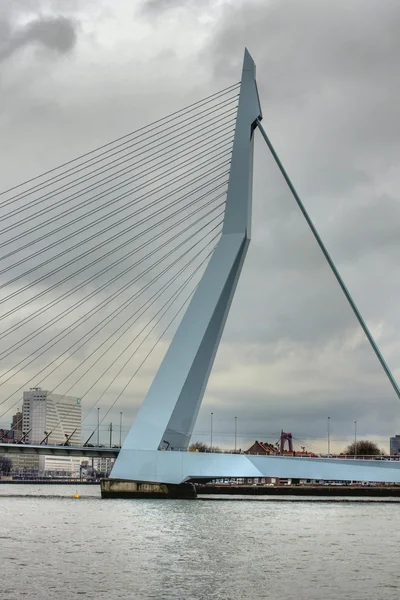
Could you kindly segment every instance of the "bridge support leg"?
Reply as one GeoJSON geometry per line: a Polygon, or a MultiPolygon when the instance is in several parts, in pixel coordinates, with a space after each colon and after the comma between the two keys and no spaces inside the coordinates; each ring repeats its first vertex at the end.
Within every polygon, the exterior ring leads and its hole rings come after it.
{"type": "Polygon", "coordinates": [[[102,498],[115,499],[119,498],[123,499],[193,499],[197,498],[196,490],[194,485],[190,483],[172,484],[147,482],[119,479],[102,479],[100,483],[101,489],[101,494],[102,498]]]}

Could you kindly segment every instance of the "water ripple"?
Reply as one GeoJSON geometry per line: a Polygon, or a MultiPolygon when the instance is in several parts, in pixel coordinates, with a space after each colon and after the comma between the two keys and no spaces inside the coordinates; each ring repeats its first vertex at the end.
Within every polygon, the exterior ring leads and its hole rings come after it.
{"type": "Polygon", "coordinates": [[[159,501],[100,501],[97,488],[78,488],[81,500],[73,499],[74,489],[68,486],[39,490],[40,498],[24,486],[13,486],[13,497],[6,497],[3,485],[0,496],[0,564],[5,564],[6,584],[0,587],[0,600],[16,600],[26,596],[31,600],[72,600],[76,598],[118,600],[283,600],[355,600],[398,599],[400,587],[397,560],[400,518],[399,507],[394,504],[281,502],[159,501]]]}

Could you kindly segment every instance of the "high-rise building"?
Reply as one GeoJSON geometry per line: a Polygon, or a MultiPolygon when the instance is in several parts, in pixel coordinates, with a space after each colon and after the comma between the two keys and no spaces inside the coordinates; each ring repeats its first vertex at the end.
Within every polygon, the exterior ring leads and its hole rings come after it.
{"type": "Polygon", "coordinates": [[[23,434],[22,431],[23,415],[22,411],[17,410],[17,412],[13,415],[11,425],[11,429],[10,431],[12,435],[14,441],[17,442],[21,439],[23,434]]]}
{"type": "Polygon", "coordinates": [[[79,398],[52,393],[40,388],[33,388],[28,391],[24,391],[23,396],[23,430],[26,434],[26,442],[36,444],[41,442],[47,438],[47,444],[52,445],[63,444],[68,438],[72,446],[81,444],[81,406],[79,398]]]}
{"type": "Polygon", "coordinates": [[[13,417],[10,429],[0,429],[0,441],[3,443],[14,443],[20,440],[22,436],[22,412],[18,411],[13,417]]]}
{"type": "MultiPolygon", "coordinates": [[[[23,423],[22,427],[26,442],[34,444],[43,443],[50,445],[64,444],[67,440],[70,445],[79,445],[81,441],[81,404],[79,398],[57,394],[38,388],[33,388],[23,392],[23,423]]],[[[40,456],[39,471],[79,472],[80,459],[73,459],[69,457],[40,456]]]]}
{"type": "Polygon", "coordinates": [[[400,435],[394,435],[396,436],[390,438],[390,454],[391,456],[400,454],[400,435]]]}

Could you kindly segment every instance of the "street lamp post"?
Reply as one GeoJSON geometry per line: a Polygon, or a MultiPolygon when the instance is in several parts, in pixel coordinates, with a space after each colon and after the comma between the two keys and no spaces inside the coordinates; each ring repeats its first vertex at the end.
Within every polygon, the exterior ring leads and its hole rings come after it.
{"type": "Polygon", "coordinates": [[[213,412],[211,412],[210,429],[210,452],[212,452],[213,444],[213,412]]]}
{"type": "Polygon", "coordinates": [[[330,418],[328,415],[327,421],[327,425],[328,443],[328,455],[330,455],[330,418]]]}
{"type": "Polygon", "coordinates": [[[234,448],[236,454],[237,448],[237,416],[235,416],[235,439],[234,448]]]}
{"type": "Polygon", "coordinates": [[[354,421],[354,447],[355,457],[357,457],[357,421],[354,421]]]}
{"type": "Polygon", "coordinates": [[[100,435],[99,431],[100,423],[100,409],[98,406],[97,411],[97,446],[101,445],[100,444],[100,435]]]}

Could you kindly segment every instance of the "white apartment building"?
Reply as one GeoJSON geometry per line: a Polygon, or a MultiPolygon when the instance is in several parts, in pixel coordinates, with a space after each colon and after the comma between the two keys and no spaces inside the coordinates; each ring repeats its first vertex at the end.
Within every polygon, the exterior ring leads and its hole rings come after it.
{"type": "MultiPolygon", "coordinates": [[[[33,388],[23,392],[23,420],[22,427],[28,443],[38,444],[47,438],[47,445],[56,445],[65,443],[68,438],[71,445],[81,445],[81,404],[79,398],[57,394],[38,388],[33,388]]],[[[80,458],[48,456],[41,456],[39,460],[39,471],[61,471],[67,474],[79,474],[80,458]]]]}
{"type": "Polygon", "coordinates": [[[103,475],[108,476],[110,474],[115,461],[116,460],[114,458],[102,457],[99,458],[94,458],[93,462],[93,466],[97,473],[103,473],[103,475]]]}

